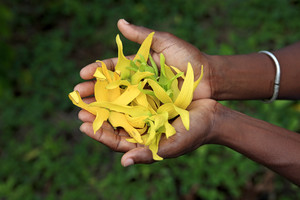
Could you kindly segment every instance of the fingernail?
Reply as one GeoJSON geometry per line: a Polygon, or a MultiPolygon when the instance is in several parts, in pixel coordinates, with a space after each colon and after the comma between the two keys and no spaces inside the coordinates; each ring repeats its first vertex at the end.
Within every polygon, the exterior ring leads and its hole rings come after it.
{"type": "Polygon", "coordinates": [[[87,128],[87,124],[86,123],[82,123],[80,127],[81,128],[79,128],[82,133],[87,134],[87,130],[88,132],[87,128]]]}
{"type": "Polygon", "coordinates": [[[127,167],[134,164],[134,162],[130,157],[129,159],[127,159],[124,161],[124,165],[122,166],[127,167]]]}
{"type": "Polygon", "coordinates": [[[75,86],[73,89],[73,91],[78,91],[79,93],[78,86],[75,86]]]}
{"type": "Polygon", "coordinates": [[[81,133],[84,133],[81,127],[79,129],[81,133]]]}
{"type": "Polygon", "coordinates": [[[130,23],[128,22],[124,19],[122,19],[124,24],[128,24],[127,25],[130,23]]]}

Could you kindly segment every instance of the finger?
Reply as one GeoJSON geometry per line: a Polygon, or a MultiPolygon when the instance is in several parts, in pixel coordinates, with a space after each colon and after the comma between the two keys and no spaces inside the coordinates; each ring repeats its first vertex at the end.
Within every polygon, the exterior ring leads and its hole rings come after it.
{"type": "Polygon", "coordinates": [[[120,152],[126,152],[136,147],[136,144],[126,141],[126,137],[120,136],[119,134],[115,134],[115,131],[108,122],[104,122],[101,128],[94,134],[93,128],[92,127],[92,123],[88,122],[84,122],[80,127],[80,130],[87,135],[92,138],[100,142],[115,151],[120,152]]]}
{"type": "Polygon", "coordinates": [[[125,167],[135,164],[146,164],[153,163],[154,161],[152,155],[152,153],[148,148],[144,147],[137,147],[139,148],[135,148],[129,151],[123,155],[121,160],[121,164],[125,167]]]}
{"type": "Polygon", "coordinates": [[[101,65],[101,63],[95,62],[96,63],[92,63],[82,68],[80,72],[80,77],[85,80],[89,80],[94,78],[94,76],[93,76],[98,66],[99,68],[101,65]]]}
{"type": "MultiPolygon", "coordinates": [[[[132,24],[130,24],[123,19],[120,19],[117,25],[122,34],[128,39],[134,42],[141,44],[145,39],[151,32],[154,32],[154,30],[146,28],[141,26],[137,26],[132,24]]],[[[164,32],[155,31],[151,48],[155,51],[158,52],[162,52],[164,49],[173,44],[173,42],[168,42],[171,41],[175,38],[172,34],[164,32]]]]}
{"type": "Polygon", "coordinates": [[[94,94],[94,89],[95,81],[86,81],[88,82],[84,82],[77,84],[74,88],[74,92],[76,89],[79,93],[82,98],[83,96],[83,98],[94,94]]]}
{"type": "Polygon", "coordinates": [[[89,97],[82,99],[84,103],[89,104],[96,101],[94,97],[89,97]]]}
{"type": "Polygon", "coordinates": [[[92,123],[95,119],[95,115],[92,114],[85,110],[80,110],[78,114],[79,121],[80,120],[84,122],[88,122],[92,123]]]}

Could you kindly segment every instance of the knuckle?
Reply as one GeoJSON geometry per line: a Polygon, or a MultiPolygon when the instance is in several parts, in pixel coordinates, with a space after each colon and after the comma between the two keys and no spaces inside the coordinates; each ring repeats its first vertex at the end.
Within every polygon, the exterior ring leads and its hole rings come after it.
{"type": "Polygon", "coordinates": [[[114,151],[120,151],[120,147],[121,139],[118,135],[115,135],[115,144],[113,148],[114,151]]]}
{"type": "Polygon", "coordinates": [[[168,38],[168,39],[173,37],[173,34],[172,34],[168,32],[160,32],[162,36],[162,37],[167,38],[168,38]]]}
{"type": "Polygon", "coordinates": [[[96,133],[97,137],[96,135],[96,140],[100,142],[101,142],[103,134],[103,131],[102,126],[96,133]]]}

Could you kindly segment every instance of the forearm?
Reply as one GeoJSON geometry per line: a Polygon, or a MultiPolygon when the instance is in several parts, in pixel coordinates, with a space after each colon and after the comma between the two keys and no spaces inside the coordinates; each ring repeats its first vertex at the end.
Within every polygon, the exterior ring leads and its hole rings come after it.
{"type": "Polygon", "coordinates": [[[281,68],[281,80],[279,94],[279,99],[300,99],[300,46],[300,42],[294,44],[278,50],[273,52],[275,53],[274,54],[277,58],[280,64],[281,68]]]}
{"type": "MultiPolygon", "coordinates": [[[[276,69],[273,60],[267,55],[259,53],[252,53],[254,54],[226,56],[208,56],[208,62],[211,67],[211,77],[212,97],[217,100],[246,99],[268,99],[272,96],[274,89],[274,84],[276,69]]],[[[300,84],[299,80],[300,74],[300,42],[274,52],[274,54],[277,58],[280,64],[281,71],[280,86],[278,99],[300,99],[300,84]]]]}
{"type": "Polygon", "coordinates": [[[300,186],[300,173],[299,175],[300,167],[300,134],[295,133],[260,120],[255,119],[241,113],[229,109],[218,103],[216,110],[216,114],[213,136],[210,143],[220,144],[228,147],[267,167],[285,177],[300,186]]]}

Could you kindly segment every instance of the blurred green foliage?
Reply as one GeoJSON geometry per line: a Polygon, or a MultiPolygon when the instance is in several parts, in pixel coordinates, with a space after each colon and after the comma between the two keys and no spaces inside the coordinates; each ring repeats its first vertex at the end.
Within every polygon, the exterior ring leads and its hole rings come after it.
{"type": "MultiPolygon", "coordinates": [[[[156,0],[122,0],[92,0],[88,1],[66,0],[39,1],[34,0],[4,0],[0,5],[0,170],[0,199],[137,199],[141,200],[146,199],[243,199],[249,191],[257,199],[284,199],[291,200],[300,198],[299,189],[276,174],[271,187],[261,187],[270,171],[229,149],[217,145],[205,146],[187,155],[174,159],[166,160],[150,165],[138,165],[124,169],[120,164],[120,154],[113,152],[79,132],[78,128],[80,124],[76,116],[78,110],[68,100],[67,95],[80,80],[78,73],[83,66],[96,60],[117,56],[115,36],[118,32],[116,23],[119,18],[124,18],[131,22],[158,30],[170,32],[197,46],[201,50],[209,54],[238,54],[254,52],[264,49],[273,50],[297,41],[300,37],[300,2],[296,0],[282,1],[278,0],[270,1],[253,0],[247,1],[219,1],[175,0],[171,2],[156,0]]],[[[300,131],[299,120],[299,101],[278,101],[270,105],[257,101],[233,101],[223,103],[232,108],[294,131],[300,131]]],[[[126,55],[136,52],[137,45],[123,39],[126,55]]]]}

